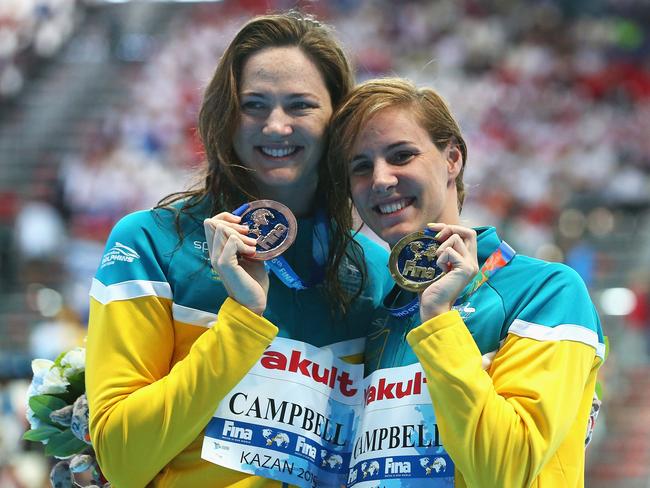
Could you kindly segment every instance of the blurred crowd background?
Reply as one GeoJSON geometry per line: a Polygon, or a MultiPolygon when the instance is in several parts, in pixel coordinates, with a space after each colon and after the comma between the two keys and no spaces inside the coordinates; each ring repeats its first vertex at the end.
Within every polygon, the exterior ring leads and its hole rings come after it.
{"type": "Polygon", "coordinates": [[[26,427],[24,419],[25,393],[31,375],[30,362],[33,357],[50,358],[84,341],[89,286],[111,226],[125,213],[154,205],[163,195],[192,186],[203,156],[195,128],[202,92],[223,50],[241,24],[253,14],[299,6],[334,25],[356,66],[358,80],[381,75],[400,75],[436,88],[447,100],[460,121],[470,147],[467,171],[468,199],[462,216],[467,224],[497,225],[507,242],[523,253],[569,264],[583,276],[599,311],[612,348],[601,374],[604,402],[594,440],[587,450],[587,487],[649,488],[650,482],[650,4],[647,0],[588,0],[292,1],[252,0],[209,2],[38,0],[0,0],[0,487],[44,487],[49,465],[38,446],[19,440],[26,427]]]}

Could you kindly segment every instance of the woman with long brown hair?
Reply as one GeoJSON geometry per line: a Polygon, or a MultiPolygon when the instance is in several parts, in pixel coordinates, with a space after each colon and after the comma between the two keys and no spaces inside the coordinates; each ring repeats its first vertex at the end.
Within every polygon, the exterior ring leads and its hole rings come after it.
{"type": "Polygon", "coordinates": [[[382,299],[386,282],[384,250],[366,240],[351,240],[343,219],[324,210],[324,198],[335,189],[318,176],[326,143],[326,129],[331,115],[352,86],[352,74],[345,56],[328,28],[311,17],[293,13],[259,16],[243,26],[226,50],[207,89],[200,112],[199,129],[206,153],[206,174],[201,189],[170,196],[153,209],[128,215],[114,227],[92,287],[86,369],[92,441],[102,470],[115,486],[265,486],[276,482],[214,465],[201,459],[202,433],[223,397],[239,383],[277,335],[332,349],[341,357],[360,359],[369,318],[382,299]],[[258,199],[271,200],[288,208],[297,218],[297,241],[283,253],[287,268],[268,275],[262,262],[246,258],[256,253],[256,244],[235,208],[258,199]]]}

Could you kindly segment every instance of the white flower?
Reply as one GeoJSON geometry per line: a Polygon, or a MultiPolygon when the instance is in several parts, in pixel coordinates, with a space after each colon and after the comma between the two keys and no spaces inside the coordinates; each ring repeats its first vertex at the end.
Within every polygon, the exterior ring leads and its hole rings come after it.
{"type": "Polygon", "coordinates": [[[77,347],[67,352],[61,360],[60,363],[66,378],[70,378],[72,376],[85,370],[85,360],[86,352],[85,348],[77,347]]]}
{"type": "Polygon", "coordinates": [[[54,362],[46,359],[34,359],[31,364],[33,373],[32,385],[34,385],[37,387],[41,385],[44,377],[54,364],[54,362]]]}
{"type": "Polygon", "coordinates": [[[67,386],[70,384],[59,367],[53,366],[45,375],[41,386],[37,390],[37,394],[52,394],[63,393],[67,391],[67,386]]]}
{"type": "Polygon", "coordinates": [[[31,383],[28,389],[27,396],[29,398],[36,395],[63,393],[67,391],[67,387],[70,383],[64,376],[62,370],[58,367],[54,365],[52,361],[44,359],[34,359],[32,362],[32,368],[34,375],[31,383]]]}
{"type": "MultiPolygon", "coordinates": [[[[52,361],[44,359],[34,359],[32,362],[32,369],[34,374],[33,379],[27,391],[27,396],[26,417],[29,422],[31,429],[36,429],[43,425],[41,421],[35,415],[29,404],[29,398],[37,395],[63,393],[67,390],[67,386],[70,384],[63,375],[61,369],[55,365],[52,361]]],[[[41,443],[47,444],[46,439],[41,443]]]]}
{"type": "Polygon", "coordinates": [[[45,359],[34,359],[31,364],[33,373],[33,378],[27,392],[27,396],[26,417],[30,424],[31,429],[37,429],[43,424],[39,419],[35,417],[33,410],[29,407],[28,400],[33,396],[40,394],[40,390],[42,387],[44,378],[54,364],[52,361],[45,359]]]}
{"type": "MultiPolygon", "coordinates": [[[[27,400],[35,395],[63,393],[67,391],[67,386],[70,384],[63,375],[61,369],[53,364],[55,363],[46,359],[33,359],[32,364],[33,378],[27,392],[27,400]]],[[[31,408],[27,404],[26,415],[32,429],[36,429],[42,425],[41,421],[35,417],[31,408]]]]}

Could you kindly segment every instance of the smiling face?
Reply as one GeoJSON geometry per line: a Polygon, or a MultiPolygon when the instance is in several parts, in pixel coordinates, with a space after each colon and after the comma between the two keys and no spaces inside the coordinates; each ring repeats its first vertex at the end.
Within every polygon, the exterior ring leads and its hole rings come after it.
{"type": "Polygon", "coordinates": [[[243,66],[240,90],[240,122],[235,132],[233,144],[237,156],[243,165],[253,170],[253,177],[263,195],[275,195],[279,191],[314,191],[317,181],[317,168],[323,153],[326,127],[332,114],[332,103],[324,79],[315,64],[297,47],[272,47],[260,51],[250,56],[243,66]]]}
{"type": "Polygon", "coordinates": [[[462,157],[457,147],[449,143],[443,150],[438,149],[428,134],[420,125],[410,107],[396,106],[383,109],[370,118],[357,137],[353,145],[352,156],[348,170],[353,201],[362,219],[371,229],[392,246],[402,237],[412,232],[423,230],[428,222],[458,223],[459,217],[455,179],[462,167],[462,157]]]}

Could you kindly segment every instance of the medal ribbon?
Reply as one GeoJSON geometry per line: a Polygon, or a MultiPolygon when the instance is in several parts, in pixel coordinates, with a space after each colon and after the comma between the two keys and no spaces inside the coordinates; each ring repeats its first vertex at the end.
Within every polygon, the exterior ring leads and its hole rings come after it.
{"type": "MultiPolygon", "coordinates": [[[[508,245],[505,241],[501,241],[499,246],[487,259],[477,274],[465,288],[462,295],[454,301],[454,306],[458,305],[464,302],[473,294],[498,271],[509,263],[516,253],[512,247],[508,245]]],[[[402,307],[394,308],[385,307],[390,314],[395,317],[402,318],[412,316],[419,308],[419,297],[415,297],[412,301],[402,307]]],[[[400,290],[396,284],[393,289],[386,298],[384,303],[387,303],[396,298],[400,290]]],[[[427,228],[424,233],[433,234],[427,228]]]]}
{"type": "MultiPolygon", "coordinates": [[[[312,245],[313,268],[309,282],[303,282],[283,256],[278,256],[269,260],[264,262],[265,267],[273,272],[280,281],[290,288],[298,290],[305,290],[321,282],[324,278],[324,269],[328,253],[328,231],[324,211],[320,210],[316,213],[313,230],[312,245]]],[[[250,204],[246,203],[241,206],[232,212],[235,215],[241,216],[248,208],[250,204]]]]}
{"type": "Polygon", "coordinates": [[[455,301],[454,305],[460,304],[466,301],[471,295],[477,291],[479,287],[488,281],[491,276],[507,265],[516,254],[513,248],[504,241],[502,241],[497,249],[490,255],[481,268],[478,273],[466,287],[463,294],[455,301]]]}

